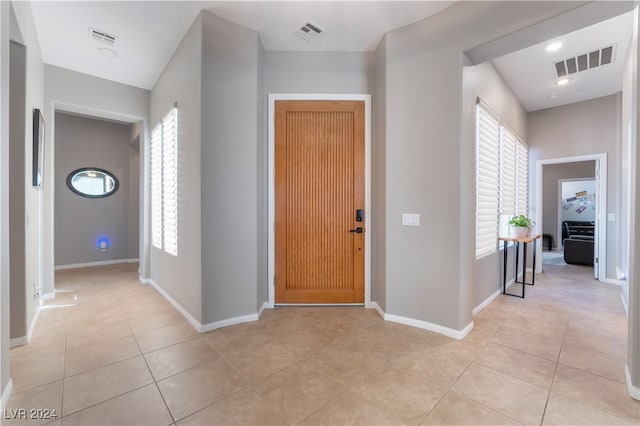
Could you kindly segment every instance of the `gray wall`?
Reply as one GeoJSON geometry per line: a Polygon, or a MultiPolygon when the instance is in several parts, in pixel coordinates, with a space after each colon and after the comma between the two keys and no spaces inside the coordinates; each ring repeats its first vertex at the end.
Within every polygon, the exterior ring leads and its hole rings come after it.
{"type": "Polygon", "coordinates": [[[9,43],[10,7],[9,2],[0,2],[0,398],[8,397],[7,388],[10,379],[9,354],[10,331],[9,320],[10,314],[9,310],[10,304],[10,282],[9,267],[10,263],[9,248],[9,80],[9,69],[10,47],[9,43]]]}
{"type": "MultiPolygon", "coordinates": [[[[26,312],[24,320],[27,333],[32,328],[36,313],[39,308],[39,301],[34,288],[42,286],[42,274],[43,254],[41,245],[42,223],[40,217],[42,202],[42,191],[33,187],[31,175],[32,143],[32,116],[34,108],[44,109],[44,69],[38,39],[29,2],[11,2],[11,8],[15,18],[12,22],[12,34],[22,44],[26,46],[26,85],[24,106],[26,119],[22,123],[25,139],[23,144],[25,165],[23,169],[24,209],[26,224],[24,238],[25,245],[24,249],[25,275],[24,287],[26,312]]],[[[45,153],[49,142],[45,139],[45,153]]],[[[11,318],[16,318],[14,313],[11,318]]]]}
{"type": "MultiPolygon", "coordinates": [[[[56,146],[54,112],[59,111],[77,113],[124,122],[138,122],[142,120],[148,123],[149,105],[149,91],[76,72],[50,65],[45,65],[44,72],[45,87],[44,118],[47,124],[46,133],[44,203],[44,293],[52,293],[54,288],[54,186],[45,182],[54,182],[55,170],[54,162],[56,146]]],[[[148,252],[148,245],[141,247],[140,274],[144,278],[149,277],[144,253],[148,252]]],[[[139,242],[149,241],[145,229],[140,229],[139,242]]],[[[149,127],[145,127],[145,142],[140,144],[142,151],[141,157],[144,157],[144,148],[149,127]]]]}
{"type": "MultiPolygon", "coordinates": [[[[130,146],[130,125],[61,113],[55,113],[55,133],[56,143],[55,166],[55,236],[55,265],[59,266],[100,261],[108,261],[134,258],[138,255],[130,253],[131,240],[138,240],[138,234],[129,231],[130,217],[136,217],[137,211],[132,214],[129,209],[130,197],[130,146]],[[104,169],[112,173],[119,180],[119,189],[108,197],[96,199],[82,197],[74,193],[67,187],[66,179],[70,172],[85,167],[95,167],[104,169]],[[110,241],[110,246],[106,252],[101,252],[96,242],[102,237],[107,237],[110,241]]],[[[132,199],[134,206],[139,201],[132,199]]]]}
{"type": "Polygon", "coordinates": [[[257,64],[257,89],[258,93],[257,108],[257,141],[256,177],[257,193],[257,231],[257,275],[256,279],[257,287],[257,309],[259,310],[268,298],[268,234],[269,230],[268,221],[268,179],[264,177],[268,176],[268,151],[266,123],[267,105],[267,99],[264,86],[264,63],[265,51],[260,39],[258,37],[257,44],[258,57],[257,64]]]}
{"type": "Polygon", "coordinates": [[[25,216],[25,159],[26,85],[26,48],[21,44],[12,41],[10,45],[10,113],[9,134],[10,142],[9,187],[9,197],[10,249],[11,269],[10,273],[11,287],[10,297],[11,303],[11,338],[19,338],[27,335],[28,326],[27,321],[27,302],[25,258],[25,233],[26,227],[25,216]]]}
{"type": "Polygon", "coordinates": [[[372,99],[372,109],[373,121],[371,162],[372,160],[371,186],[372,196],[371,205],[373,210],[369,226],[369,230],[371,234],[371,247],[372,251],[371,258],[371,299],[377,303],[383,311],[386,310],[386,290],[387,280],[386,259],[387,255],[386,232],[386,145],[386,95],[387,91],[386,80],[386,35],[381,41],[375,52],[375,84],[372,99]]]}
{"type": "Polygon", "coordinates": [[[203,322],[202,312],[201,243],[201,157],[202,107],[201,103],[202,71],[202,20],[200,14],[183,39],[151,92],[150,114],[151,118],[149,129],[153,129],[177,102],[179,127],[178,144],[178,191],[179,195],[178,210],[178,256],[172,256],[154,247],[150,247],[150,277],[198,321],[203,322]]]}
{"type": "MultiPolygon", "coordinates": [[[[202,178],[202,248],[203,321],[207,323],[255,313],[259,302],[256,278],[259,264],[263,264],[264,259],[258,260],[258,192],[257,181],[258,144],[264,143],[258,139],[258,119],[256,105],[260,98],[258,91],[259,42],[257,33],[203,11],[202,15],[202,40],[202,146],[201,150],[202,178]]],[[[264,285],[264,278],[258,282],[264,285]]]]}
{"type": "Polygon", "coordinates": [[[369,94],[373,85],[373,70],[375,58],[373,53],[367,52],[291,52],[265,51],[264,75],[265,93],[304,93],[339,94],[346,93],[369,94]]]}
{"type": "Polygon", "coordinates": [[[558,236],[558,204],[559,200],[558,185],[558,181],[562,179],[595,178],[595,161],[585,161],[583,162],[543,165],[543,224],[538,224],[538,228],[542,227],[542,232],[546,234],[551,234],[554,238],[554,248],[558,248],[562,246],[561,241],[561,234],[558,236]]]}
{"type": "Polygon", "coordinates": [[[139,241],[141,217],[140,212],[140,190],[141,186],[140,171],[140,145],[144,139],[144,123],[140,122],[129,125],[130,130],[129,143],[129,185],[128,189],[129,193],[129,202],[128,206],[129,212],[129,258],[134,259],[139,258],[139,241]]]}
{"type": "Polygon", "coordinates": [[[469,159],[463,155],[463,150],[474,150],[474,141],[463,128],[463,52],[469,49],[575,7],[575,3],[498,3],[466,2],[457,3],[433,17],[388,33],[386,37],[386,186],[386,306],[386,311],[392,314],[435,323],[457,330],[467,327],[471,320],[473,290],[471,278],[461,272],[474,269],[473,240],[468,231],[474,227],[474,209],[462,209],[463,200],[473,199],[475,192],[473,181],[465,177],[463,169],[468,171],[469,159]],[[401,213],[421,213],[421,228],[401,227],[401,213]]]}
{"type": "MultiPolygon", "coordinates": [[[[515,134],[526,142],[526,111],[501,76],[490,62],[478,65],[465,67],[463,71],[464,89],[464,118],[470,124],[464,128],[475,129],[475,110],[477,98],[481,98],[501,119],[515,134]]],[[[474,272],[469,278],[473,283],[473,296],[472,303],[475,308],[501,288],[502,274],[503,248],[501,243],[498,251],[492,254],[476,260],[474,272]]],[[[474,150],[463,150],[462,155],[468,154],[467,166],[461,168],[461,178],[466,176],[464,186],[475,185],[475,130],[467,138],[474,140],[474,150]]],[[[475,195],[471,202],[462,207],[467,200],[461,200],[461,206],[462,210],[470,209],[475,212],[475,195]]],[[[475,259],[475,243],[461,242],[461,250],[472,248],[475,259]]],[[[507,280],[513,278],[512,262],[509,262],[507,280]]],[[[475,235],[475,226],[467,231],[466,235],[475,235]]],[[[513,247],[509,255],[513,257],[514,251],[513,247]]]]}
{"type": "Polygon", "coordinates": [[[639,29],[640,12],[637,3],[634,12],[634,25],[630,53],[628,58],[624,84],[625,98],[623,116],[623,129],[628,129],[628,140],[630,147],[629,165],[630,189],[629,211],[636,213],[631,216],[628,224],[630,237],[629,251],[628,282],[628,310],[629,314],[627,367],[629,371],[628,386],[634,386],[636,394],[635,398],[640,400],[640,222],[637,215],[640,210],[640,153],[639,144],[640,126],[638,100],[640,96],[640,87],[638,74],[640,66],[639,44],[640,40],[639,29]]]}
{"type": "MultiPolygon", "coordinates": [[[[607,207],[601,219],[607,220],[607,213],[613,213],[620,218],[618,201],[619,197],[619,167],[621,94],[528,113],[528,131],[527,138],[530,148],[530,177],[532,194],[536,194],[536,162],[540,160],[603,153],[607,154],[608,171],[607,178],[607,207]]],[[[621,260],[618,254],[618,230],[616,224],[609,222],[607,226],[606,257],[606,278],[616,279],[621,260]]],[[[532,199],[532,212],[537,210],[535,195],[532,199]]]]}

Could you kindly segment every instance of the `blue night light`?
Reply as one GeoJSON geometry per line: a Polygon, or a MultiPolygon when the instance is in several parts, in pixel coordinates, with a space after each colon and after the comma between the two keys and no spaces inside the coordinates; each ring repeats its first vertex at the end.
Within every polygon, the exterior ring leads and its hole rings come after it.
{"type": "Polygon", "coordinates": [[[107,250],[110,246],[110,242],[109,238],[105,236],[101,236],[97,241],[97,247],[103,252],[107,250]]]}

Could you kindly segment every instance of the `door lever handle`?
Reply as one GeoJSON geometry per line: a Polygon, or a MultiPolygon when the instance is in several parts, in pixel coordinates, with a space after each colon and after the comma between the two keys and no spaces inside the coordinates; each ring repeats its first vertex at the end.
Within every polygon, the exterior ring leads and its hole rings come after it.
{"type": "Polygon", "coordinates": [[[357,227],[357,228],[349,230],[349,232],[354,233],[360,234],[363,233],[363,228],[361,227],[357,227]]]}

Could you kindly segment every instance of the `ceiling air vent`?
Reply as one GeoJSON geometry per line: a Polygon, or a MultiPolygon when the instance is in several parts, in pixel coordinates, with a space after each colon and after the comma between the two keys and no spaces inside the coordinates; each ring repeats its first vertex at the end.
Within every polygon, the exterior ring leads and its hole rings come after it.
{"type": "Polygon", "coordinates": [[[297,29],[294,34],[300,37],[308,42],[312,42],[317,38],[325,33],[324,29],[311,21],[307,21],[307,22],[297,29]]]}
{"type": "Polygon", "coordinates": [[[89,28],[89,37],[94,40],[112,46],[114,45],[117,37],[100,30],[90,27],[89,28]]]}
{"type": "Polygon", "coordinates": [[[604,48],[579,55],[554,63],[558,77],[561,77],[578,72],[585,71],[600,66],[606,65],[612,63],[614,51],[614,46],[609,46],[604,48]]]}

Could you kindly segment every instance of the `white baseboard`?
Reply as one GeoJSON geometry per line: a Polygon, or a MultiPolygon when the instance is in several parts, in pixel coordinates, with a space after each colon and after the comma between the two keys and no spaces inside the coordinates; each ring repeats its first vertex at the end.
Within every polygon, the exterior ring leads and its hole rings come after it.
{"type": "MultiPolygon", "coordinates": [[[[472,310],[472,317],[474,317],[478,314],[484,309],[494,300],[502,293],[502,285],[500,288],[477,306],[472,310]]],[[[511,278],[505,285],[506,289],[510,288],[511,286],[515,284],[515,278],[511,278]]],[[[522,274],[519,274],[519,278],[522,278],[522,274]]]]}
{"type": "Polygon", "coordinates": [[[383,309],[374,301],[372,301],[371,304],[371,308],[376,310],[380,317],[384,319],[385,313],[383,309]]]}
{"type": "Polygon", "coordinates": [[[625,281],[609,278],[603,278],[605,279],[600,279],[600,282],[621,286],[622,286],[627,282],[625,281]]]}
{"type": "Polygon", "coordinates": [[[126,263],[136,263],[140,260],[137,258],[133,259],[122,259],[102,261],[89,262],[72,264],[62,265],[55,266],[55,270],[75,269],[82,268],[92,267],[126,263]]]}
{"type": "Polygon", "coordinates": [[[628,365],[626,366],[625,367],[625,377],[629,396],[637,400],[640,400],[640,389],[639,387],[633,386],[628,365]]]}
{"type": "Polygon", "coordinates": [[[628,319],[628,304],[626,299],[625,299],[623,294],[620,295],[622,304],[626,315],[628,319]]]}
{"type": "Polygon", "coordinates": [[[210,323],[205,324],[200,326],[200,332],[208,332],[220,328],[243,323],[257,321],[259,318],[258,312],[254,314],[251,314],[242,316],[234,317],[210,323]]]}
{"type": "MultiPolygon", "coordinates": [[[[472,310],[472,317],[474,317],[478,314],[484,309],[492,302],[501,294],[502,294],[502,288],[501,288],[497,290],[477,306],[472,310]]],[[[513,280],[509,285],[509,286],[513,284],[513,280]]]]}
{"type": "Polygon", "coordinates": [[[9,380],[5,388],[2,393],[2,395],[0,401],[0,409],[4,414],[4,410],[6,407],[8,402],[13,391],[13,382],[11,378],[9,378],[9,380]]]}
{"type": "Polygon", "coordinates": [[[10,339],[10,348],[12,348],[25,345],[30,343],[32,339],[33,332],[39,316],[41,310],[41,306],[38,306],[31,322],[26,336],[19,337],[10,339]]]}
{"type": "Polygon", "coordinates": [[[263,303],[258,311],[257,316],[258,314],[258,318],[261,317],[262,314],[265,309],[269,309],[269,305],[268,301],[263,302],[263,303]]]}
{"type": "Polygon", "coordinates": [[[453,329],[429,322],[391,314],[385,313],[376,302],[372,302],[373,308],[377,310],[384,320],[394,322],[419,328],[438,333],[459,340],[461,340],[469,334],[473,328],[474,325],[473,320],[461,330],[457,330],[453,329]]]}
{"type": "Polygon", "coordinates": [[[264,309],[268,307],[268,302],[265,301],[257,313],[225,319],[220,321],[204,324],[202,324],[196,319],[183,307],[164,290],[154,281],[150,279],[139,277],[141,283],[150,285],[157,291],[194,327],[198,332],[203,333],[224,327],[248,322],[257,321],[261,315],[264,309]]]}
{"type": "Polygon", "coordinates": [[[139,280],[144,284],[149,284],[169,302],[198,332],[201,332],[202,324],[197,320],[185,309],[152,279],[146,279],[139,276],[139,280]]]}

